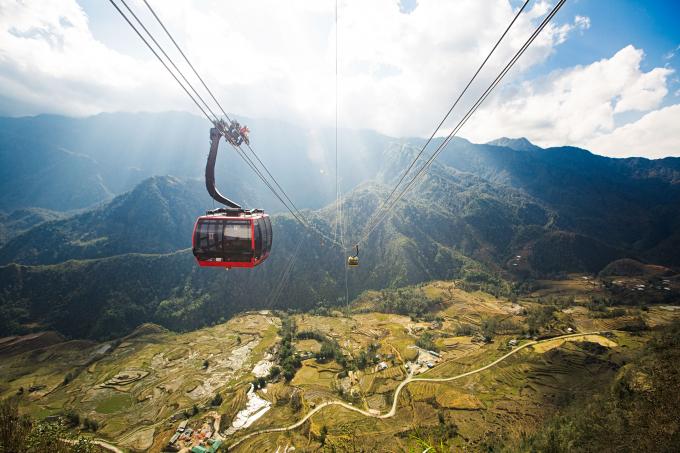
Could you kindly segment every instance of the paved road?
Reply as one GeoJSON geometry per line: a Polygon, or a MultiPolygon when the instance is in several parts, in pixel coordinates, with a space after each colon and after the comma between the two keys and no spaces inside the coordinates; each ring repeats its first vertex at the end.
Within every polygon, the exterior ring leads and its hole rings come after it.
{"type": "Polygon", "coordinates": [[[410,375],[403,381],[398,386],[395,391],[392,406],[389,412],[382,414],[378,414],[361,409],[351,405],[343,401],[328,401],[320,404],[310,411],[301,419],[297,422],[287,427],[273,428],[265,429],[253,432],[242,437],[229,446],[229,450],[237,446],[244,441],[261,434],[288,431],[298,428],[313,416],[325,408],[333,405],[340,406],[368,417],[384,419],[393,417],[396,413],[399,395],[403,388],[411,382],[448,382],[463,378],[486,370],[492,367],[520,351],[530,346],[540,343],[561,339],[601,334],[607,331],[597,331],[599,332],[579,333],[571,334],[560,336],[538,341],[530,341],[518,347],[487,365],[471,371],[450,377],[440,378],[414,377],[410,375]]]}
{"type": "MultiPolygon", "coordinates": [[[[124,451],[113,445],[107,442],[101,440],[95,439],[89,439],[92,443],[106,450],[110,451],[114,453],[125,453],[124,451]]],[[[71,444],[77,444],[76,440],[70,439],[62,439],[62,441],[71,444]]]]}
{"type": "Polygon", "coordinates": [[[99,440],[93,440],[92,442],[97,445],[107,450],[111,451],[115,453],[124,453],[123,450],[122,450],[111,444],[107,442],[99,440]]]}

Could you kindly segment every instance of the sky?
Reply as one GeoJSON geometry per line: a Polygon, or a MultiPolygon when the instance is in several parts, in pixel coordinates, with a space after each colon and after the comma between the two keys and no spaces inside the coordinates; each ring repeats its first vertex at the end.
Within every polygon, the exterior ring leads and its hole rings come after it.
{"type": "MultiPolygon", "coordinates": [[[[524,1],[520,0],[339,0],[336,26],[336,0],[251,0],[149,0],[227,111],[237,116],[274,118],[314,127],[335,125],[336,101],[340,127],[375,130],[396,137],[429,136],[524,1]]],[[[576,146],[613,157],[641,156],[651,158],[680,155],[680,26],[679,1],[569,0],[458,135],[478,143],[501,137],[524,137],[541,146],[576,146]]],[[[178,110],[201,114],[107,0],[0,0],[0,115],[17,116],[50,113],[84,117],[102,112],[178,110]]],[[[453,127],[557,1],[532,0],[442,130],[444,134],[453,127]]],[[[183,70],[190,73],[141,0],[125,0],[183,70]]]]}

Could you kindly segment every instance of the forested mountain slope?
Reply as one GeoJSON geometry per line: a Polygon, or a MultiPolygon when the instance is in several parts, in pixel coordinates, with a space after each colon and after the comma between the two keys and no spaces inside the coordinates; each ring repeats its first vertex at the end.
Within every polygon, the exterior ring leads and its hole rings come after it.
{"type": "MultiPolygon", "coordinates": [[[[31,328],[55,328],[70,335],[90,337],[121,335],[144,321],[153,321],[175,329],[188,329],[247,308],[272,307],[308,308],[345,301],[344,262],[354,243],[364,237],[365,227],[421,144],[422,140],[390,140],[369,132],[359,132],[347,162],[365,156],[350,180],[357,182],[343,196],[343,226],[347,250],[342,250],[303,227],[287,214],[273,214],[274,242],[271,258],[253,271],[198,269],[189,250],[194,217],[212,206],[200,177],[160,176],[144,180],[131,190],[95,207],[64,218],[36,215],[37,226],[29,228],[24,220],[0,251],[0,320],[8,332],[31,328]],[[276,291],[289,264],[293,266],[282,291],[276,291]]],[[[461,278],[476,284],[498,287],[499,277],[521,279],[570,272],[597,273],[615,259],[630,258],[673,267],[680,265],[680,160],[610,159],[572,148],[541,149],[524,140],[502,139],[495,145],[476,145],[458,138],[444,151],[427,174],[393,209],[388,217],[361,244],[361,266],[349,272],[349,298],[364,290],[406,285],[434,279],[461,278]]],[[[333,202],[318,210],[304,209],[333,194],[316,193],[315,167],[273,155],[276,145],[273,137],[269,147],[263,147],[278,165],[270,167],[288,190],[285,178],[295,178],[296,188],[288,192],[313,223],[329,235],[337,234],[337,211],[333,202]],[[312,193],[299,200],[294,193],[312,193]]],[[[250,177],[247,170],[233,178],[217,175],[224,192],[276,213],[283,208],[263,195],[263,188],[250,177]]]]}

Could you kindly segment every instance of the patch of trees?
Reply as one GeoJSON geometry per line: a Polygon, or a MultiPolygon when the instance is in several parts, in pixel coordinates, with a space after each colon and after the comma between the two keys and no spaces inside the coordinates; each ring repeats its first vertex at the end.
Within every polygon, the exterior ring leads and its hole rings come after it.
{"type": "Polygon", "coordinates": [[[394,290],[383,290],[375,304],[375,310],[384,313],[391,313],[405,315],[409,315],[412,317],[421,317],[427,313],[441,306],[442,301],[441,298],[429,298],[421,288],[401,288],[394,290]]]}
{"type": "Polygon", "coordinates": [[[264,389],[267,385],[267,380],[263,377],[257,377],[250,383],[254,386],[253,387],[255,390],[260,389],[264,389]]]}
{"type": "Polygon", "coordinates": [[[66,385],[70,383],[77,375],[75,372],[71,371],[69,371],[64,377],[63,381],[63,385],[66,385]]]}
{"type": "Polygon", "coordinates": [[[80,426],[80,417],[78,413],[72,410],[68,410],[64,415],[64,417],[65,423],[68,427],[73,428],[80,426]]]}
{"type": "Polygon", "coordinates": [[[300,340],[306,340],[310,339],[315,340],[321,343],[328,340],[327,336],[321,332],[317,330],[309,330],[307,331],[301,331],[296,334],[296,338],[300,340]]]}
{"type": "Polygon", "coordinates": [[[68,425],[77,417],[79,425],[80,418],[67,413],[66,423],[58,422],[36,421],[25,415],[19,415],[18,402],[16,398],[0,400],[0,452],[20,452],[27,451],[39,453],[101,453],[101,448],[82,436],[78,436],[68,430],[68,425]]]}
{"type": "Polygon", "coordinates": [[[527,309],[527,325],[529,334],[536,335],[550,323],[556,319],[555,315],[557,311],[557,307],[549,305],[541,305],[543,306],[534,307],[527,309]]]}
{"type": "Polygon", "coordinates": [[[459,429],[456,423],[448,417],[443,411],[438,411],[438,424],[433,426],[420,427],[404,432],[402,436],[406,435],[418,445],[418,451],[424,451],[437,453],[442,452],[456,451],[450,442],[457,437],[459,429]]]}
{"type": "Polygon", "coordinates": [[[184,417],[188,419],[198,414],[199,413],[199,409],[197,405],[195,404],[190,408],[192,409],[185,409],[183,412],[184,417]]]}
{"type": "Polygon", "coordinates": [[[220,406],[222,404],[223,400],[223,399],[222,395],[219,392],[215,394],[215,396],[211,399],[210,404],[211,406],[216,407],[220,406]]]}
{"type": "Polygon", "coordinates": [[[482,291],[493,295],[496,297],[510,297],[514,292],[511,284],[498,276],[489,273],[479,268],[467,268],[462,271],[461,279],[456,281],[456,287],[468,292],[482,291]]]}
{"type": "Polygon", "coordinates": [[[636,316],[631,320],[626,322],[618,328],[622,330],[630,332],[640,332],[648,329],[648,326],[645,321],[641,316],[636,316]]]}
{"type": "Polygon", "coordinates": [[[280,375],[281,373],[281,368],[277,366],[273,365],[275,366],[272,366],[269,373],[267,377],[267,380],[272,381],[276,380],[280,375]]]}
{"type": "Polygon", "coordinates": [[[472,336],[477,332],[477,328],[471,324],[461,323],[460,325],[456,327],[455,332],[456,336],[472,336]]]}
{"type": "Polygon", "coordinates": [[[322,342],[319,352],[315,353],[315,357],[319,362],[323,363],[331,360],[335,360],[338,364],[342,366],[343,368],[347,366],[347,361],[338,343],[334,340],[329,339],[322,342]]]}
{"type": "Polygon", "coordinates": [[[377,364],[379,360],[377,356],[377,352],[380,346],[376,343],[372,343],[368,345],[367,350],[363,350],[356,356],[355,362],[356,368],[363,370],[364,369],[371,365],[377,364]]]}
{"type": "MultiPolygon", "coordinates": [[[[491,341],[496,334],[510,334],[517,333],[522,330],[521,326],[519,325],[511,319],[494,316],[482,318],[479,331],[485,341],[491,341]]],[[[459,328],[464,331],[469,331],[471,326],[467,325],[467,327],[460,326],[459,328]]]]}
{"type": "Polygon", "coordinates": [[[95,432],[99,429],[99,424],[100,423],[95,420],[86,417],[83,421],[83,429],[88,431],[95,432]]]}
{"type": "Polygon", "coordinates": [[[328,429],[326,425],[323,425],[321,429],[319,434],[318,439],[322,447],[323,446],[325,445],[328,432],[328,429]]]}
{"type": "Polygon", "coordinates": [[[571,307],[575,305],[575,300],[574,296],[562,296],[552,295],[550,296],[538,298],[537,302],[542,305],[547,305],[554,306],[560,308],[567,308],[571,307]]]}
{"type": "Polygon", "coordinates": [[[347,368],[349,364],[340,347],[336,340],[328,337],[320,331],[315,330],[311,331],[303,331],[298,333],[296,337],[300,340],[309,339],[315,340],[321,343],[320,350],[315,355],[315,359],[320,363],[324,363],[333,360],[337,362],[342,368],[347,368]]]}
{"type": "Polygon", "coordinates": [[[434,351],[438,351],[438,348],[434,342],[435,338],[434,335],[429,332],[427,332],[422,335],[416,340],[416,345],[422,349],[434,351]]]}
{"type": "Polygon", "coordinates": [[[285,315],[282,319],[282,325],[279,331],[279,334],[282,338],[280,346],[277,352],[277,361],[282,370],[282,374],[285,380],[288,381],[292,380],[296,372],[302,365],[299,357],[296,353],[293,343],[296,333],[297,327],[293,318],[285,315]]]}
{"type": "Polygon", "coordinates": [[[612,300],[604,298],[591,298],[589,302],[585,305],[590,311],[592,317],[597,318],[612,318],[619,317],[623,316],[627,314],[626,310],[620,307],[612,308],[612,300]]]}
{"type": "Polygon", "coordinates": [[[366,349],[359,352],[352,361],[346,357],[337,341],[318,331],[302,331],[297,334],[297,339],[313,339],[321,343],[320,349],[315,355],[315,359],[320,363],[325,363],[333,360],[343,368],[344,375],[346,376],[346,371],[352,369],[364,369],[371,365],[378,363],[377,352],[380,346],[376,343],[369,344],[366,349]]]}
{"type": "Polygon", "coordinates": [[[291,408],[294,412],[298,412],[302,407],[302,399],[301,392],[296,389],[293,392],[290,399],[290,404],[291,408]]]}

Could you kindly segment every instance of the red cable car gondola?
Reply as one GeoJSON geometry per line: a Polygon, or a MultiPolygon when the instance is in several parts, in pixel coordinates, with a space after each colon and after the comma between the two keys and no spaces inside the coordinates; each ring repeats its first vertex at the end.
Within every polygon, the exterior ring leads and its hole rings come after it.
{"type": "Polygon", "coordinates": [[[215,185],[214,170],[219,142],[223,133],[218,127],[210,130],[211,146],[206,167],[206,187],[212,198],[227,207],[208,211],[197,219],[194,229],[192,243],[192,251],[199,265],[203,267],[246,268],[252,268],[262,263],[269,255],[272,243],[272,228],[269,216],[259,209],[247,210],[220,194],[215,185]]]}

